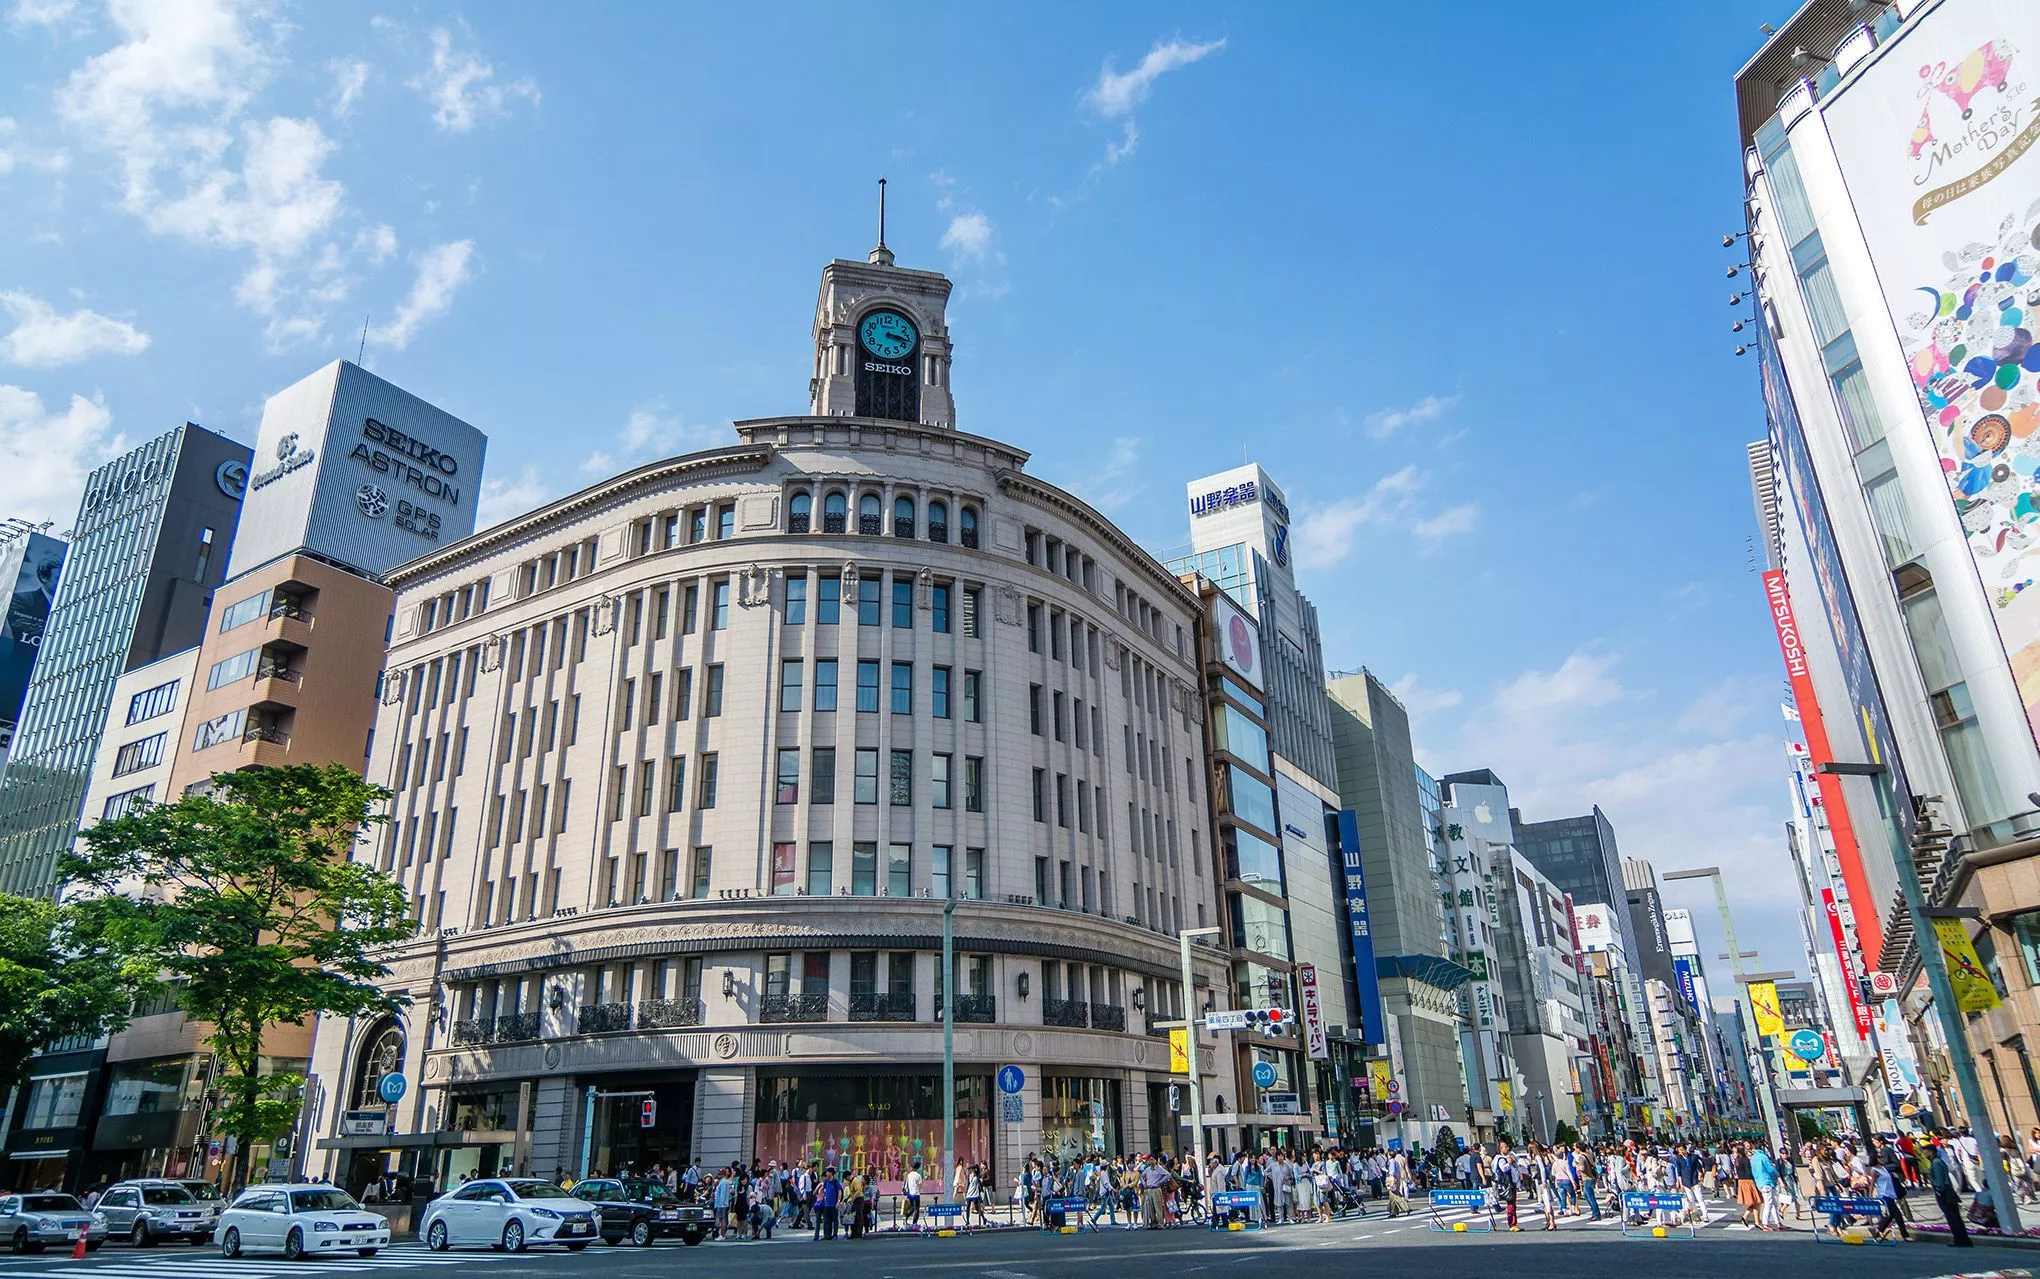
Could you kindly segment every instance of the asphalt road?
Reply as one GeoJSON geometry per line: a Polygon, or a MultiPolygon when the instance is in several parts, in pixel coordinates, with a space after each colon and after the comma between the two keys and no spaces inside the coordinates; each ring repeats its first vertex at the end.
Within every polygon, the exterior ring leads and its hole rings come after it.
{"type": "Polygon", "coordinates": [[[805,1233],[782,1232],[773,1242],[708,1243],[693,1249],[668,1241],[646,1249],[597,1245],[579,1254],[538,1250],[515,1256],[487,1250],[437,1254],[405,1241],[368,1260],[333,1257],[293,1263],[271,1256],[226,1260],[212,1247],[167,1246],[142,1251],[111,1243],[81,1262],[56,1251],[29,1257],[0,1256],[0,1279],[301,1279],[327,1271],[386,1279],[569,1279],[598,1270],[604,1279],[670,1279],[677,1270],[719,1276],[829,1276],[845,1270],[861,1279],[903,1279],[931,1275],[961,1275],[981,1279],[1100,1279],[1182,1279],[1186,1276],[1292,1273],[1305,1266],[1322,1275],[1367,1275],[1449,1267],[1450,1279],[1579,1279],[1583,1275],[1636,1274],[1658,1279],[1770,1279],[1811,1270],[1858,1279],[1905,1279],[2007,1268],[2040,1269],[2040,1253],[1981,1245],[1964,1251],[1927,1243],[1884,1247],[1816,1243],[1806,1231],[1757,1235],[1717,1223],[1692,1240],[1624,1239],[1611,1224],[1497,1235],[1437,1233],[1421,1218],[1388,1221],[1378,1216],[1329,1224],[1241,1232],[1110,1230],[1073,1236],[1001,1231],[951,1239],[877,1236],[863,1241],[811,1242],[805,1233]]]}

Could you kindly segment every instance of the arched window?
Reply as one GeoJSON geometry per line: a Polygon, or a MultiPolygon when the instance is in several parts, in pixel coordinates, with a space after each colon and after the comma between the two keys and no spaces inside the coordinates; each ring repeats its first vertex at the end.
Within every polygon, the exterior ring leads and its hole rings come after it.
{"type": "Polygon", "coordinates": [[[865,535],[880,535],[882,531],[882,505],[878,495],[866,494],[860,498],[858,510],[859,520],[859,533],[865,535]]]}
{"type": "Polygon", "coordinates": [[[928,538],[932,541],[945,543],[948,539],[948,515],[946,503],[939,500],[929,502],[927,517],[928,538]]]}
{"type": "Polygon", "coordinates": [[[826,494],[824,501],[823,531],[829,533],[842,533],[846,531],[847,500],[845,494],[839,490],[826,494]]]}
{"type": "Polygon", "coordinates": [[[402,1071],[405,1047],[404,1032],[394,1019],[386,1017],[373,1028],[365,1038],[350,1090],[350,1109],[382,1109],[388,1105],[378,1092],[383,1075],[402,1071]]]}
{"type": "Polygon", "coordinates": [[[902,496],[896,499],[894,509],[894,523],[893,532],[896,537],[911,538],[916,536],[916,512],[914,499],[902,496]]]}
{"type": "Polygon", "coordinates": [[[959,540],[962,545],[969,548],[977,548],[979,544],[978,519],[976,509],[970,506],[960,507],[959,540]]]}
{"type": "Polygon", "coordinates": [[[792,496],[789,506],[789,531],[796,533],[805,533],[810,530],[812,498],[808,492],[802,491],[792,496]]]}

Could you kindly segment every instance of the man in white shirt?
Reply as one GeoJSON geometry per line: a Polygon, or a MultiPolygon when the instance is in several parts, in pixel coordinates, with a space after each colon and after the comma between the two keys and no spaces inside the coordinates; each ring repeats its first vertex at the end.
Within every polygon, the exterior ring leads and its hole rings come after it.
{"type": "Polygon", "coordinates": [[[920,1200],[923,1178],[920,1166],[920,1161],[917,1157],[904,1180],[903,1213],[907,1227],[918,1229],[920,1224],[920,1200]]]}

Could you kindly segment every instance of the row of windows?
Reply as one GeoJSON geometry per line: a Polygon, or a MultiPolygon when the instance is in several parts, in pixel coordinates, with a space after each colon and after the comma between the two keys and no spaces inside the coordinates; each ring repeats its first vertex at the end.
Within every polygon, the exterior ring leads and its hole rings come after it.
{"type": "MultiPolygon", "coordinates": [[[[688,755],[676,754],[665,761],[663,786],[658,761],[613,765],[611,821],[682,811],[686,808],[688,755]]],[[[882,791],[887,805],[909,807],[915,803],[916,767],[914,750],[852,749],[851,803],[877,806],[882,791]]],[[[957,806],[957,783],[961,783],[961,805],[966,812],[984,812],[985,770],[982,756],[964,756],[961,775],[956,772],[953,753],[932,753],[929,758],[927,792],[931,808],[948,809],[957,806]]],[[[838,799],[838,749],[816,746],[805,753],[808,802],[812,805],[833,805],[838,799]]],[[[793,746],[777,751],[773,781],[773,801],[777,806],[800,803],[804,752],[793,746]]],[[[712,809],[717,803],[719,784],[719,752],[702,752],[696,764],[694,803],[697,809],[712,809]]]]}
{"type": "Polygon", "coordinates": [[[172,680],[134,694],[131,698],[125,722],[132,725],[170,712],[175,708],[180,681],[172,680]]]}
{"type": "Polygon", "coordinates": [[[159,764],[162,760],[169,735],[166,731],[122,745],[117,751],[111,775],[117,777],[159,764]]]}
{"type": "MultiPolygon", "coordinates": [[[[848,493],[840,489],[829,489],[823,495],[820,527],[814,527],[814,493],[804,488],[790,494],[788,503],[787,532],[850,533],[848,493]]],[[[903,539],[920,536],[919,512],[915,499],[906,495],[894,498],[890,528],[886,527],[882,498],[868,492],[858,498],[856,533],[868,536],[889,534],[903,539]]],[[[929,541],[946,543],[950,540],[949,505],[943,499],[930,499],[926,509],[926,534],[929,541]]],[[[979,546],[979,519],[976,507],[966,504],[959,507],[958,541],[968,549],[979,546]]]]}
{"type": "MultiPolygon", "coordinates": [[[[803,688],[809,662],[805,659],[784,659],[781,664],[779,711],[796,713],[803,709],[804,693],[811,691],[812,708],[819,713],[838,710],[839,660],[815,659],[812,663],[812,690],[803,688]]],[[[983,723],[982,672],[965,669],[959,689],[951,666],[931,666],[929,673],[929,702],[931,715],[940,720],[954,717],[953,696],[960,693],[961,715],[966,722],[983,723]]],[[[890,664],[890,675],[883,701],[892,714],[910,715],[914,712],[914,663],[897,661],[890,664]]],[[[874,660],[856,661],[855,711],[876,714],[881,710],[881,662],[874,660]]]]}
{"type": "MultiPolygon", "coordinates": [[[[490,587],[489,578],[482,578],[476,582],[444,593],[435,599],[426,601],[420,607],[418,631],[421,635],[437,628],[454,624],[487,609],[490,587]]],[[[592,552],[589,558],[592,567],[592,552]]]]}

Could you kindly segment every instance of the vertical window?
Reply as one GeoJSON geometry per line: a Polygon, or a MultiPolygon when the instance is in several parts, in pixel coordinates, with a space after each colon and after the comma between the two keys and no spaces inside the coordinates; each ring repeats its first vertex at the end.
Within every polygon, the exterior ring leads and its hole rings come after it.
{"type": "Polygon", "coordinates": [[[647,692],[645,700],[647,726],[659,724],[663,700],[663,673],[652,673],[648,678],[647,692]]]}
{"type": "Polygon", "coordinates": [[[857,711],[861,713],[876,713],[879,708],[879,695],[878,691],[879,665],[877,661],[859,661],[857,667],[857,711]]]}
{"type": "Polygon", "coordinates": [[[965,760],[964,782],[966,811],[983,813],[984,809],[984,758],[977,756],[968,756],[965,760]]]}
{"type": "Polygon", "coordinates": [[[717,539],[728,539],[734,536],[735,526],[735,504],[723,504],[716,509],[717,539]]]}
{"type": "Polygon", "coordinates": [[[640,774],[638,816],[651,816],[653,810],[656,775],[656,766],[654,761],[645,761],[638,766],[640,774]]]}
{"type": "Polygon", "coordinates": [[[698,775],[699,782],[697,808],[715,808],[719,765],[718,753],[708,752],[702,755],[698,775]]]}
{"type": "Polygon", "coordinates": [[[796,712],[801,710],[803,663],[800,659],[782,660],[782,667],[779,709],[783,712],[796,712]]]}
{"type": "Polygon", "coordinates": [[[1030,602],[1027,606],[1026,621],[1029,651],[1035,653],[1042,652],[1042,609],[1039,604],[1030,602]]]}
{"type": "Polygon", "coordinates": [[[1055,803],[1057,824],[1066,828],[1072,825],[1069,810],[1069,792],[1067,775],[1058,773],[1055,779],[1055,803]]]}
{"type": "Polygon", "coordinates": [[[803,625],[806,619],[807,591],[807,575],[803,572],[788,575],[785,585],[785,597],[784,620],[786,625],[803,625]]]}
{"type": "Polygon", "coordinates": [[[678,887],[679,859],[678,849],[665,849],[660,856],[659,887],[659,901],[671,902],[679,899],[678,887]]]}
{"type": "Polygon", "coordinates": [[[1053,735],[1055,740],[1062,742],[1065,738],[1065,719],[1066,695],[1060,691],[1053,693],[1052,704],[1053,735]]]}
{"type": "Polygon", "coordinates": [[[894,515],[894,536],[911,538],[916,536],[916,514],[914,500],[908,497],[900,497],[895,500],[894,515]]]}
{"type": "Polygon", "coordinates": [[[863,626],[877,626],[880,622],[880,581],[875,577],[865,577],[858,580],[858,625],[863,626]]]}
{"type": "Polygon", "coordinates": [[[690,879],[690,897],[697,900],[708,898],[711,875],[712,848],[708,846],[701,846],[693,849],[690,879]]]}
{"type": "Polygon", "coordinates": [[[706,682],[704,692],[704,717],[718,717],[723,713],[724,668],[723,664],[712,664],[706,668],[706,682]]]}
{"type": "Polygon", "coordinates": [[[806,890],[809,896],[827,896],[833,893],[832,875],[833,845],[827,841],[809,843],[808,866],[806,890]]]}
{"type": "Polygon", "coordinates": [[[968,900],[982,900],[984,896],[984,872],[985,850],[981,848],[970,848],[965,852],[963,895],[968,900]]]}
{"type": "Polygon", "coordinates": [[[818,575],[815,604],[816,608],[816,624],[821,625],[838,625],[841,600],[841,577],[836,574],[818,575]]]}
{"type": "MultiPolygon", "coordinates": [[[[621,702],[621,730],[628,731],[633,727],[636,699],[636,679],[626,679],[623,684],[621,702]]],[[[527,726],[531,722],[527,718],[527,726]]]]}
{"type": "Polygon", "coordinates": [[[911,629],[913,625],[913,606],[914,584],[912,579],[895,575],[892,585],[892,613],[891,624],[894,628],[911,629]]]}
{"type": "Polygon", "coordinates": [[[907,897],[912,895],[911,872],[911,844],[894,843],[889,846],[887,874],[887,895],[897,897],[907,897]]]}
{"type": "Polygon", "coordinates": [[[939,899],[946,899],[952,896],[951,871],[951,846],[935,845],[931,852],[930,869],[932,894],[939,899]]]}
{"type": "Polygon", "coordinates": [[[711,622],[711,629],[719,631],[727,629],[730,583],[725,579],[712,583],[711,622]]]}
{"type": "Polygon", "coordinates": [[[935,718],[946,719],[950,717],[950,684],[951,668],[944,666],[937,666],[932,669],[931,682],[931,713],[935,718]]]}
{"type": "Polygon", "coordinates": [[[964,636],[977,639],[981,634],[980,628],[982,593],[980,588],[966,586],[961,593],[961,629],[964,636]]]}
{"type": "Polygon", "coordinates": [[[877,846],[875,842],[853,842],[851,873],[851,896],[875,896],[877,891],[877,846]]]}
{"type": "Polygon", "coordinates": [[[951,774],[952,756],[948,754],[937,754],[932,757],[931,770],[931,803],[934,808],[946,809],[951,807],[951,774]]]}
{"type": "Polygon", "coordinates": [[[210,527],[203,527],[200,533],[198,553],[193,577],[201,586],[207,582],[215,539],[215,530],[210,527]]]}
{"type": "Polygon", "coordinates": [[[982,723],[981,702],[981,672],[966,670],[963,677],[963,719],[967,722],[982,723]]]}
{"type": "Polygon", "coordinates": [[[812,753],[810,803],[815,804],[833,804],[836,766],[836,750],[831,748],[815,748],[812,753]]]}
{"type": "Polygon", "coordinates": [[[679,671],[676,686],[675,713],[674,717],[676,721],[684,721],[690,718],[693,672],[691,668],[684,668],[679,671]]]}
{"type": "Polygon", "coordinates": [[[889,803],[894,806],[912,806],[913,754],[911,750],[893,750],[890,754],[889,783],[889,803]]]}
{"type": "Polygon", "coordinates": [[[890,708],[892,713],[910,715],[912,711],[913,666],[908,662],[893,662],[891,670],[891,691],[890,708]]]}
{"type": "Polygon", "coordinates": [[[1032,772],[1032,788],[1031,792],[1033,821],[1045,822],[1047,818],[1047,787],[1046,770],[1036,767],[1032,772]]]}
{"type": "Polygon", "coordinates": [[[939,583],[934,585],[931,592],[932,630],[936,633],[949,633],[951,628],[950,623],[950,602],[951,586],[946,583],[939,583]]]}
{"type": "Polygon", "coordinates": [[[707,541],[708,519],[708,512],[706,507],[700,507],[690,511],[690,542],[697,543],[707,541]]]}
{"type": "Polygon", "coordinates": [[[878,753],[876,749],[860,749],[855,750],[854,802],[858,804],[876,804],[878,784],[878,753]]]}
{"type": "Polygon", "coordinates": [[[682,591],[682,610],[681,633],[690,634],[695,632],[698,623],[699,591],[698,585],[690,583],[682,591]]]}
{"type": "Polygon", "coordinates": [[[1028,705],[1030,732],[1034,735],[1043,735],[1042,697],[1043,690],[1040,684],[1031,684],[1029,688],[1028,705]]]}
{"type": "Polygon", "coordinates": [[[669,758],[668,772],[667,812],[679,812],[685,807],[685,781],[687,757],[683,755],[676,755],[669,758]]]}
{"type": "Polygon", "coordinates": [[[670,592],[664,588],[654,593],[654,618],[653,639],[662,639],[667,636],[670,624],[670,592]]]}
{"type": "Polygon", "coordinates": [[[783,805],[796,804],[798,799],[801,752],[796,748],[781,748],[777,754],[777,763],[775,793],[775,803],[783,805]]]}
{"type": "Polygon", "coordinates": [[[614,799],[612,810],[612,820],[619,820],[625,815],[628,798],[628,766],[619,764],[613,767],[614,799]]]}
{"type": "Polygon", "coordinates": [[[837,659],[817,659],[815,666],[814,709],[818,711],[834,711],[837,707],[837,659]]]}

